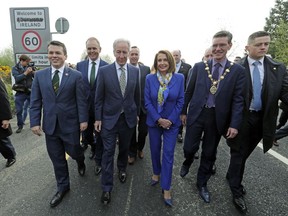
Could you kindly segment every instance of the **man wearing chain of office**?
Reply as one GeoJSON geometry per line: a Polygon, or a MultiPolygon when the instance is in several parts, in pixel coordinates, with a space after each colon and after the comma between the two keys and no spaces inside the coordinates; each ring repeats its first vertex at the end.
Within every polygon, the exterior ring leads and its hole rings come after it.
{"type": "Polygon", "coordinates": [[[194,154],[198,151],[202,134],[203,132],[203,139],[200,165],[198,170],[197,179],[197,186],[200,196],[206,203],[210,203],[210,194],[207,187],[207,183],[211,175],[212,167],[216,159],[216,150],[222,135],[228,139],[236,136],[242,120],[242,114],[244,98],[243,96],[245,79],[243,67],[228,60],[226,55],[232,46],[232,34],[227,31],[220,31],[215,34],[212,39],[212,47],[213,59],[197,63],[193,67],[192,75],[186,89],[184,106],[182,112],[181,118],[183,125],[186,125],[186,132],[184,142],[184,154],[185,160],[182,165],[179,176],[183,177],[187,175],[190,167],[194,159],[194,154]]]}

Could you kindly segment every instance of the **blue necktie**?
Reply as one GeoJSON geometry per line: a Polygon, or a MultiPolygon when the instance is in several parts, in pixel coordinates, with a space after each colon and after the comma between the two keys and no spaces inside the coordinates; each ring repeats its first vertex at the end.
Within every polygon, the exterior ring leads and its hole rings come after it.
{"type": "Polygon", "coordinates": [[[260,72],[258,66],[260,64],[262,64],[258,61],[256,61],[252,64],[254,65],[253,76],[253,98],[252,109],[257,110],[255,111],[261,110],[262,107],[261,94],[262,87],[260,77],[260,72]]]}

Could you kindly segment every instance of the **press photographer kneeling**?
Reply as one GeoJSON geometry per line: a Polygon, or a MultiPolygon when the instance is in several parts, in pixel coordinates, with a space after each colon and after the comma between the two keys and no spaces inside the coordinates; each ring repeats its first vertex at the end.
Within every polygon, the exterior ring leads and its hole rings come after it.
{"type": "Polygon", "coordinates": [[[15,80],[15,83],[12,88],[16,92],[15,97],[15,104],[17,115],[17,122],[18,128],[15,133],[19,133],[22,131],[24,123],[23,118],[23,112],[24,102],[27,100],[30,105],[30,94],[32,83],[33,81],[35,68],[29,56],[23,54],[19,57],[19,61],[12,69],[12,74],[15,80]]]}

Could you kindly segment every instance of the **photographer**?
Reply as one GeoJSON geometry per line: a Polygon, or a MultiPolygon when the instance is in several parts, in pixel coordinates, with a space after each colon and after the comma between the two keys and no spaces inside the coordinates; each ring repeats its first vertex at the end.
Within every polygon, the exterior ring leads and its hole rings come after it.
{"type": "Polygon", "coordinates": [[[27,100],[30,104],[30,92],[34,75],[35,68],[34,67],[29,56],[23,54],[19,57],[19,61],[12,69],[12,74],[15,80],[15,83],[12,88],[16,92],[15,97],[15,104],[17,115],[17,122],[18,128],[15,133],[19,133],[22,131],[24,123],[22,114],[23,112],[23,108],[25,100],[27,100]]]}

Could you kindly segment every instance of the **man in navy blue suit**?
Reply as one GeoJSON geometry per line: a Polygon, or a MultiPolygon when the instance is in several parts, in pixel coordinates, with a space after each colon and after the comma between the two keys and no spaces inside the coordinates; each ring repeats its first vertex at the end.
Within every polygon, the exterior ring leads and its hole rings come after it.
{"type": "Polygon", "coordinates": [[[114,154],[117,134],[119,137],[119,152],[117,160],[118,176],[120,182],[124,183],[127,177],[126,170],[128,158],[128,154],[131,138],[136,126],[140,107],[139,76],[139,69],[127,63],[129,51],[130,51],[130,41],[123,39],[116,39],[113,44],[113,50],[116,61],[109,65],[101,67],[98,74],[96,87],[95,106],[95,131],[100,132],[103,142],[102,169],[102,180],[101,178],[103,192],[100,201],[107,205],[111,199],[111,193],[113,186],[114,154]]]}
{"type": "Polygon", "coordinates": [[[130,64],[134,65],[134,66],[139,68],[139,80],[140,96],[141,94],[140,101],[140,112],[138,124],[138,135],[137,137],[136,127],[135,129],[132,137],[129,151],[129,155],[128,162],[130,165],[133,164],[136,159],[137,155],[141,159],[143,159],[144,155],[143,149],[145,145],[146,139],[146,137],[148,133],[148,129],[146,123],[147,114],[146,112],[144,98],[144,93],[146,77],[150,72],[150,68],[146,66],[139,62],[140,55],[140,51],[138,47],[136,46],[132,46],[130,51],[129,54],[129,58],[130,64]]]}
{"type": "Polygon", "coordinates": [[[202,134],[203,133],[202,149],[200,165],[197,176],[197,186],[199,194],[204,201],[210,203],[210,194],[207,188],[207,183],[212,173],[211,171],[216,158],[217,147],[222,135],[228,138],[232,138],[236,136],[242,120],[242,112],[244,101],[244,85],[245,83],[244,68],[238,64],[234,64],[227,59],[226,55],[232,46],[232,33],[225,31],[220,31],[213,36],[212,43],[212,47],[213,59],[207,61],[196,63],[192,70],[192,74],[186,89],[184,106],[182,112],[182,122],[186,127],[186,131],[184,143],[184,152],[185,160],[182,165],[180,173],[181,177],[186,176],[194,159],[194,154],[198,151],[202,134]],[[187,109],[189,105],[189,110],[187,116],[187,109]]]}
{"type": "Polygon", "coordinates": [[[91,151],[90,158],[91,159],[95,158],[96,165],[94,170],[96,175],[99,175],[101,171],[101,162],[102,158],[103,146],[102,140],[100,134],[95,131],[94,127],[95,117],[94,108],[94,104],[96,85],[96,80],[99,68],[103,66],[109,64],[102,60],[99,55],[101,52],[101,48],[100,43],[97,38],[93,37],[89,37],[86,42],[86,49],[88,57],[86,60],[79,62],[76,66],[76,70],[80,71],[82,74],[85,89],[86,97],[88,103],[89,111],[89,115],[88,128],[82,132],[82,143],[85,149],[89,143],[91,147],[91,151]]]}
{"type": "Polygon", "coordinates": [[[50,158],[53,164],[57,185],[57,192],[49,203],[51,207],[57,206],[62,200],[65,195],[70,189],[68,166],[65,153],[66,151],[71,157],[77,161],[79,173],[82,177],[85,173],[84,153],[80,143],[80,131],[84,131],[87,127],[88,115],[88,109],[84,89],[82,76],[80,72],[65,66],[65,61],[67,58],[67,53],[66,46],[62,43],[58,41],[51,41],[48,46],[48,58],[52,66],[36,72],[32,87],[30,110],[30,126],[34,134],[40,136],[42,133],[42,127],[45,135],[47,150],[50,158]],[[42,109],[43,111],[43,123],[41,129],[41,123],[42,109]]]}

